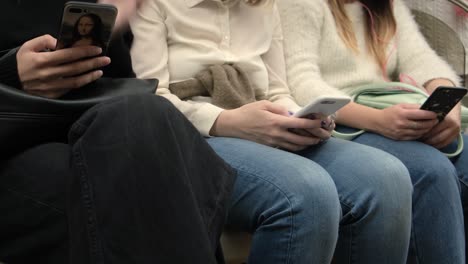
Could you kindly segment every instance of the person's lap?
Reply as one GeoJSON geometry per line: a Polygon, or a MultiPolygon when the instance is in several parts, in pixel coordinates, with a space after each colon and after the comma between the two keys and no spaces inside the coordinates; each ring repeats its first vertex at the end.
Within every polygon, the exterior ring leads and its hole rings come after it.
{"type": "Polygon", "coordinates": [[[237,171],[237,176],[228,212],[227,227],[254,233],[248,263],[325,263],[331,260],[338,233],[338,224],[340,216],[340,211],[338,197],[334,183],[327,173],[318,165],[298,155],[241,139],[216,137],[207,139],[214,151],[237,171]]]}
{"type": "Polygon", "coordinates": [[[10,263],[69,263],[97,263],[98,259],[88,259],[95,256],[111,263],[131,263],[125,260],[133,259],[137,263],[165,262],[171,260],[181,263],[201,262],[215,263],[215,252],[224,222],[226,202],[231,191],[234,174],[231,168],[217,156],[186,118],[165,99],[144,95],[113,100],[91,109],[76,122],[70,133],[70,145],[59,143],[44,144],[27,150],[18,155],[0,163],[0,206],[3,214],[0,218],[0,260],[10,263]],[[112,246],[113,251],[107,250],[98,252],[104,244],[112,246]],[[96,254],[106,254],[104,259],[96,254]]]}
{"type": "MultiPolygon", "coordinates": [[[[468,151],[462,151],[462,153],[455,157],[450,159],[454,165],[457,171],[459,180],[460,182],[460,186],[462,197],[462,201],[464,205],[468,206],[468,151]]],[[[468,144],[468,135],[463,135],[463,137],[464,145],[468,144]]]]}
{"type": "MultiPolygon", "coordinates": [[[[424,263],[463,263],[465,258],[461,248],[465,247],[462,209],[459,188],[459,181],[464,182],[466,167],[468,166],[467,153],[463,153],[455,160],[454,164],[443,154],[438,150],[426,144],[416,141],[397,141],[372,133],[366,132],[352,141],[380,149],[393,155],[402,161],[409,171],[414,188],[413,197],[413,218],[412,239],[410,251],[410,257],[417,258],[424,263]],[[436,236],[439,240],[433,240],[436,236]],[[442,243],[436,241],[447,241],[442,243]]],[[[449,151],[455,149],[453,144],[444,150],[449,151]]]]}
{"type": "Polygon", "coordinates": [[[300,154],[318,163],[331,175],[337,187],[343,213],[343,217],[340,223],[340,234],[335,255],[336,263],[347,263],[350,259],[357,263],[404,263],[408,246],[411,222],[411,197],[412,189],[408,172],[401,162],[393,156],[378,149],[347,141],[333,138],[318,148],[310,148],[300,154]]]}
{"type": "Polygon", "coordinates": [[[0,219],[0,260],[16,263],[67,263],[67,219],[66,215],[67,189],[67,182],[71,176],[71,170],[69,166],[70,154],[70,149],[68,145],[59,143],[51,143],[38,146],[28,150],[7,161],[0,162],[0,205],[2,212],[0,219]],[[7,255],[7,259],[1,259],[7,255]]]}
{"type": "MultiPolygon", "coordinates": [[[[255,238],[260,243],[268,243],[261,231],[255,229],[266,223],[258,221],[263,209],[272,214],[277,210],[275,199],[282,199],[269,187],[273,185],[287,196],[305,192],[314,193],[314,196],[306,197],[299,206],[311,212],[308,221],[298,222],[301,228],[310,229],[326,220],[324,214],[334,210],[335,202],[331,204],[323,201],[330,200],[336,201],[337,189],[344,217],[341,222],[343,231],[348,225],[354,232],[350,237],[360,232],[362,241],[358,246],[362,250],[351,257],[358,260],[379,261],[379,257],[372,247],[386,246],[387,254],[380,254],[383,263],[403,263],[409,238],[411,198],[411,185],[407,171],[397,159],[381,151],[354,143],[332,139],[326,143],[295,154],[239,139],[225,138],[209,138],[208,141],[215,151],[233,167],[238,170],[238,177],[234,188],[232,205],[229,211],[228,224],[254,233],[254,243],[252,253],[255,249],[255,238]],[[384,238],[385,243],[376,243],[374,239],[381,240],[383,234],[388,235],[388,240],[384,238]],[[393,217],[396,211],[400,217],[393,217]],[[397,226],[399,230],[391,230],[397,226]],[[381,222],[387,220],[386,224],[381,222]]],[[[344,258],[349,257],[352,249],[355,253],[357,248],[349,248],[344,241],[340,255],[344,258]]],[[[322,232],[336,232],[336,226],[326,225],[321,228],[322,232]]],[[[307,243],[312,243],[323,238],[321,233],[316,233],[307,243]]],[[[286,248],[281,248],[282,252],[286,252],[286,248]]],[[[332,219],[336,220],[336,214],[332,219]]]]}

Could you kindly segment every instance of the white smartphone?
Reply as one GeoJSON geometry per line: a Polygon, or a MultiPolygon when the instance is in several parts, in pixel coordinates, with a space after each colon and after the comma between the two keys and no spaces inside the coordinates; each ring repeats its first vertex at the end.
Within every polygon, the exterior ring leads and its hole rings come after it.
{"type": "Polygon", "coordinates": [[[74,1],[70,1],[65,4],[61,25],[60,33],[58,37],[57,45],[56,49],[66,48],[84,45],[89,45],[100,46],[103,50],[102,55],[105,55],[107,50],[118,11],[116,7],[112,5],[74,1]]]}
{"type": "Polygon", "coordinates": [[[334,113],[347,104],[351,101],[351,98],[347,96],[319,96],[313,100],[307,105],[305,106],[297,112],[292,115],[298,117],[307,117],[312,114],[321,114],[325,116],[328,116],[334,113]]]}

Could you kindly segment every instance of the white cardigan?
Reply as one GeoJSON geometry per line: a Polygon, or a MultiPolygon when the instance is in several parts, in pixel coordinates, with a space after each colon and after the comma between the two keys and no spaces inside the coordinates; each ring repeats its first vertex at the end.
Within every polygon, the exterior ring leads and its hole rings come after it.
{"type": "MultiPolygon", "coordinates": [[[[300,105],[304,105],[316,96],[324,94],[342,94],[348,92],[348,88],[358,85],[375,82],[381,82],[385,80],[380,67],[375,60],[367,55],[364,34],[365,9],[358,3],[346,4],[345,9],[352,22],[357,39],[360,53],[356,54],[344,44],[338,33],[335,22],[326,0],[278,0],[278,6],[281,16],[284,39],[284,48],[287,72],[288,84],[296,100],[300,105]]],[[[394,0],[394,11],[397,22],[397,35],[388,45],[387,52],[390,56],[386,67],[388,76],[398,81],[398,75],[402,73],[411,77],[420,86],[435,78],[447,78],[459,86],[459,78],[447,63],[437,56],[429,46],[420,32],[409,10],[401,0],[394,0]]]]}

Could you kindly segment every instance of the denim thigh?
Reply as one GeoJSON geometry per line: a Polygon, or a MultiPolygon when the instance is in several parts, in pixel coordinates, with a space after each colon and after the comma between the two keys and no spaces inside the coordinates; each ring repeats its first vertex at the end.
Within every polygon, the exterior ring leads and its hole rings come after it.
{"type": "Polygon", "coordinates": [[[253,239],[248,263],[293,263],[298,264],[305,263],[330,263],[337,239],[340,214],[340,206],[335,185],[329,174],[320,166],[314,162],[292,153],[240,139],[218,137],[206,139],[217,153],[237,171],[237,178],[235,183],[228,214],[228,227],[253,233],[253,239]]]}
{"type": "MultiPolygon", "coordinates": [[[[443,153],[431,146],[417,141],[396,141],[374,133],[366,132],[353,141],[381,149],[393,155],[402,161],[409,170],[414,189],[413,202],[412,237],[410,251],[410,257],[419,263],[465,263],[465,252],[463,214],[460,196],[458,172],[454,165],[443,153]]],[[[460,160],[466,159],[466,152],[460,160]]]]}
{"type": "Polygon", "coordinates": [[[336,185],[339,195],[343,213],[343,217],[340,223],[340,235],[334,260],[339,263],[405,263],[410,236],[411,218],[411,203],[412,187],[408,171],[402,163],[392,155],[378,149],[348,141],[333,138],[320,145],[301,151],[299,154],[316,162],[324,168],[332,177],[336,185]]]}
{"type": "MultiPolygon", "coordinates": [[[[464,223],[465,233],[465,258],[468,251],[468,243],[466,243],[466,237],[468,237],[468,221],[465,220],[468,219],[468,151],[465,150],[457,156],[451,159],[452,163],[455,165],[460,183],[460,187],[464,219],[465,219],[464,223]]],[[[468,144],[468,135],[463,135],[464,144],[468,144]]]]}

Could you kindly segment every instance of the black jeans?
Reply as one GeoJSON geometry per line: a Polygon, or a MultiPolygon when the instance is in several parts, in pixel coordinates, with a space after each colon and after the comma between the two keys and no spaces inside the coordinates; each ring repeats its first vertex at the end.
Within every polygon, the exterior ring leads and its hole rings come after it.
{"type": "Polygon", "coordinates": [[[226,204],[230,196],[235,174],[231,168],[219,158],[185,117],[166,100],[160,97],[147,95],[121,98],[113,100],[90,109],[74,124],[69,133],[69,144],[57,143],[44,144],[28,150],[0,164],[0,259],[8,263],[74,263],[78,264],[95,263],[138,263],[215,263],[223,260],[215,257],[226,214],[226,204]]]}

